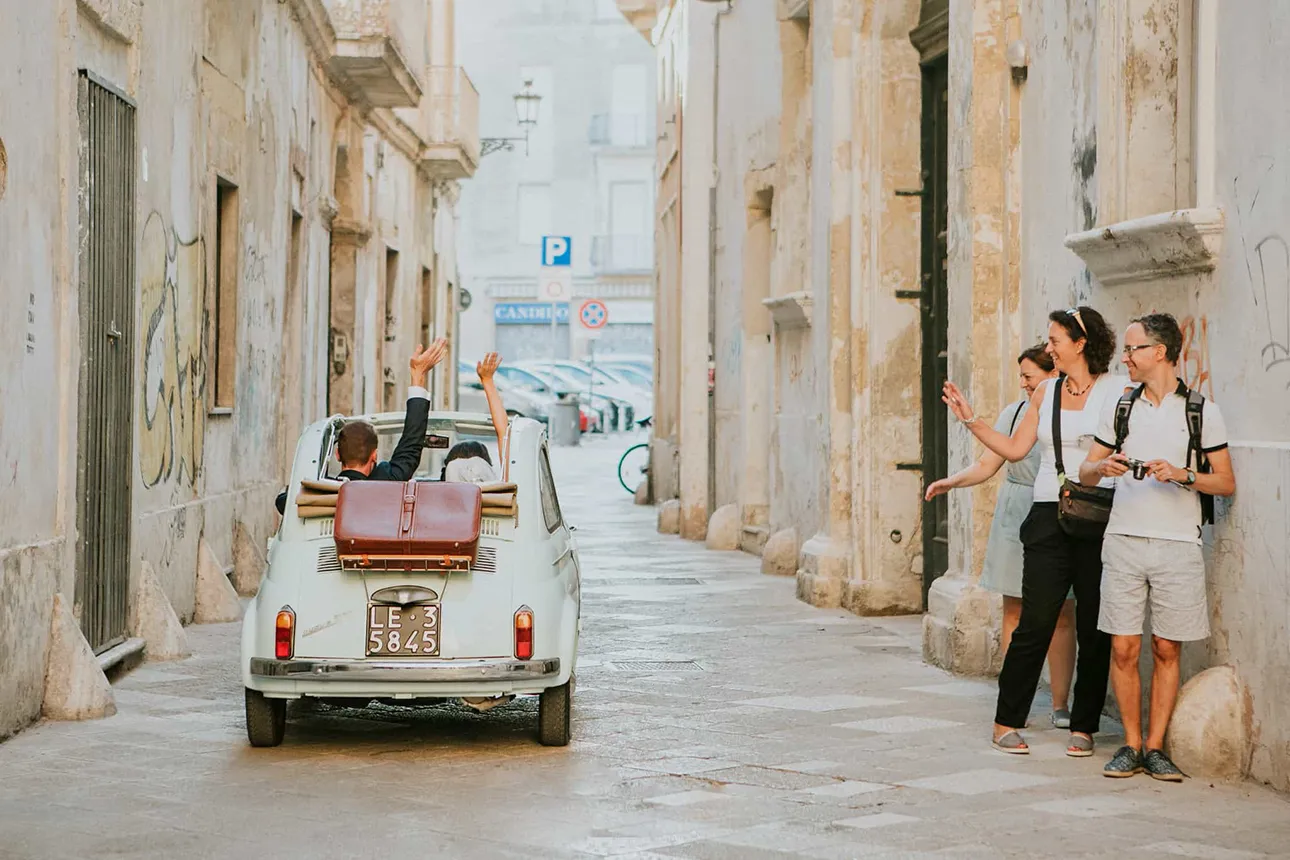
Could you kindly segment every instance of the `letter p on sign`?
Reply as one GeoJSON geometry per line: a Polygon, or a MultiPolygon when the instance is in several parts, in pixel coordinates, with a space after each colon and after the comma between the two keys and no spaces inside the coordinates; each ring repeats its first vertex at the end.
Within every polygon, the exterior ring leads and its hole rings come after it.
{"type": "Polygon", "coordinates": [[[542,266],[549,267],[569,266],[571,262],[571,241],[569,236],[544,236],[542,243],[542,266]]]}

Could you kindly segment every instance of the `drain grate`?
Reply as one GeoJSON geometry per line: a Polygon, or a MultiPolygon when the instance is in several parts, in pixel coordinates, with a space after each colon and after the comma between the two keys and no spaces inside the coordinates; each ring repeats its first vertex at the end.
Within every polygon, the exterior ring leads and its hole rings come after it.
{"type": "Polygon", "coordinates": [[[690,660],[684,661],[614,661],[608,664],[614,671],[645,672],[690,672],[705,671],[697,662],[690,660]]]}

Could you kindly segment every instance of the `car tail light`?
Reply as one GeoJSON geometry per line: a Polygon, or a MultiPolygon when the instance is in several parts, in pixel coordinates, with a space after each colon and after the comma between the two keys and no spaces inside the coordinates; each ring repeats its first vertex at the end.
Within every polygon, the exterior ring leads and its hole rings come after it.
{"type": "Polygon", "coordinates": [[[533,655],[533,637],[534,619],[532,610],[525,606],[516,611],[514,618],[515,640],[515,655],[518,660],[530,660],[533,655]]]}
{"type": "Polygon", "coordinates": [[[284,606],[277,615],[275,626],[275,658],[282,660],[292,659],[294,650],[294,631],[295,615],[293,610],[288,606],[284,606]]]}

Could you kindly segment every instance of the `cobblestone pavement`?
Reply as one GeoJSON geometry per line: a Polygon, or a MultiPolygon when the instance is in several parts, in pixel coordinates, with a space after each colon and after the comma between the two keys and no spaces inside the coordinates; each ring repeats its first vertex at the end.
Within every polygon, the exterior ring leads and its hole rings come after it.
{"type": "Polygon", "coordinates": [[[795,602],[792,581],[761,576],[756,559],[656,535],[653,509],[635,507],[612,476],[617,457],[630,440],[617,437],[554,453],[566,515],[578,527],[584,573],[584,628],[572,746],[544,749],[533,738],[536,707],[523,700],[480,716],[453,705],[427,709],[318,710],[293,714],[283,747],[253,751],[244,738],[235,624],[189,628],[195,656],[183,662],[145,665],[117,684],[118,716],[94,723],[39,725],[0,745],[0,858],[148,857],[467,858],[804,858],[1187,857],[1220,860],[1290,856],[1290,800],[1259,787],[1104,779],[1099,770],[1119,739],[1100,735],[1098,756],[1080,761],[1063,756],[1063,733],[1042,730],[1048,703],[1037,700],[1030,758],[1007,757],[988,748],[994,684],[953,678],[921,663],[918,618],[864,619],[795,602]]]}

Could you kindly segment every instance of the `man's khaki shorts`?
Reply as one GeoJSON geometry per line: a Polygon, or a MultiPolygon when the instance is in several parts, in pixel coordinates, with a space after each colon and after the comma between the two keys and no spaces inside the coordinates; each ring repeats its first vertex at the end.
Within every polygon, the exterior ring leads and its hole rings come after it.
{"type": "Polygon", "coordinates": [[[1209,636],[1209,617],[1202,546],[1182,541],[1107,534],[1104,539],[1102,549],[1103,568],[1098,630],[1114,635],[1138,635],[1143,633],[1145,612],[1149,602],[1151,610],[1151,633],[1160,638],[1179,642],[1201,640],[1209,636]]]}

